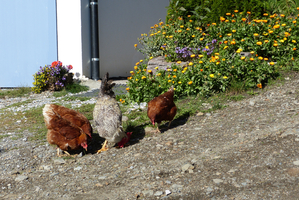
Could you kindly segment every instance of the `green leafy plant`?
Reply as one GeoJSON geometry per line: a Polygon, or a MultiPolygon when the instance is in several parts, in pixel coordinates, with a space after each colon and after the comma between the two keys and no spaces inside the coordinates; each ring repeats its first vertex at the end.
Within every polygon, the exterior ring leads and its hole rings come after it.
{"type": "Polygon", "coordinates": [[[196,22],[192,21],[192,16],[187,16],[188,20],[183,20],[182,16],[175,19],[169,18],[168,23],[161,22],[152,27],[150,33],[143,38],[143,40],[147,37],[153,41],[157,40],[159,45],[164,44],[159,48],[151,48],[154,52],[148,51],[147,59],[152,59],[153,55],[163,55],[167,61],[173,62],[172,66],[165,69],[155,68],[155,74],[152,70],[147,70],[147,64],[142,61],[138,62],[134,67],[135,71],[131,71],[131,77],[129,77],[128,93],[126,102],[132,101],[137,102],[148,101],[154,97],[168,90],[172,84],[175,89],[175,98],[197,94],[205,96],[220,92],[224,92],[228,88],[238,86],[242,90],[247,90],[250,88],[263,88],[269,80],[278,76],[285,63],[289,63],[289,66],[295,69],[298,65],[292,64],[298,57],[298,46],[299,36],[296,18],[288,18],[283,14],[272,14],[264,13],[262,19],[254,19],[250,20],[252,16],[251,12],[241,12],[235,10],[231,13],[225,13],[225,16],[220,16],[220,20],[218,23],[214,22],[205,28],[196,26],[196,22]],[[187,61],[187,64],[183,66],[179,65],[183,61],[187,61]],[[246,56],[243,52],[247,52],[246,56]]]}
{"type": "Polygon", "coordinates": [[[46,90],[55,91],[60,90],[66,86],[68,84],[72,83],[73,78],[73,74],[69,73],[69,69],[70,71],[72,69],[72,65],[64,66],[63,67],[62,62],[58,61],[54,61],[51,65],[47,65],[43,67],[42,68],[41,66],[39,71],[33,75],[34,77],[34,81],[33,83],[34,87],[32,87],[32,91],[36,93],[39,93],[46,90]]]}

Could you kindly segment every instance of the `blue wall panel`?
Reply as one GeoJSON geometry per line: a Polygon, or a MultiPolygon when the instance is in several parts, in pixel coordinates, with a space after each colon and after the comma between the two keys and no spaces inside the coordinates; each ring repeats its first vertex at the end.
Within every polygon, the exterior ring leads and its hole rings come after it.
{"type": "Polygon", "coordinates": [[[19,87],[21,86],[32,87],[33,78],[33,74],[38,71],[40,66],[44,66],[46,64],[51,64],[51,62],[57,60],[57,43],[56,20],[56,0],[10,0],[8,1],[0,0],[0,87],[19,87]]]}

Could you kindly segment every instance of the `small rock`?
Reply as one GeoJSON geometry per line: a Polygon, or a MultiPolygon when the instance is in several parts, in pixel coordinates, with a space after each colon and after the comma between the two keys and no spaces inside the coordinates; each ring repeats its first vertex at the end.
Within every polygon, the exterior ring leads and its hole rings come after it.
{"type": "Polygon", "coordinates": [[[130,119],[126,116],[122,116],[122,122],[125,122],[129,120],[130,119]]]}
{"type": "Polygon", "coordinates": [[[28,178],[28,176],[20,175],[18,175],[15,180],[17,182],[24,181],[22,180],[27,180],[28,178]]]}
{"type": "Polygon", "coordinates": [[[199,112],[195,115],[198,116],[203,116],[205,114],[201,112],[199,112]]]}
{"type": "Polygon", "coordinates": [[[76,171],[78,171],[82,169],[82,168],[83,167],[79,166],[73,169],[76,171]]]}
{"type": "Polygon", "coordinates": [[[59,174],[60,173],[56,172],[54,173],[53,173],[49,175],[50,177],[55,176],[59,174]]]}
{"type": "Polygon", "coordinates": [[[145,127],[144,131],[146,132],[144,133],[150,133],[155,131],[156,129],[152,127],[145,127]]]}
{"type": "Polygon", "coordinates": [[[173,142],[171,141],[169,141],[165,143],[165,145],[170,146],[174,145],[173,144],[173,142]]]}
{"type": "Polygon", "coordinates": [[[102,180],[106,179],[106,176],[99,176],[98,179],[102,180]]]}
{"type": "Polygon", "coordinates": [[[299,160],[295,161],[292,163],[295,165],[299,165],[299,160]]]}
{"type": "Polygon", "coordinates": [[[167,195],[171,194],[171,191],[170,190],[166,190],[165,193],[167,195]]]}
{"type": "Polygon", "coordinates": [[[190,169],[194,169],[194,166],[193,165],[188,163],[188,164],[183,165],[182,168],[182,172],[185,172],[190,169]]]}
{"type": "Polygon", "coordinates": [[[67,162],[62,158],[54,158],[56,159],[52,159],[54,160],[54,164],[64,164],[67,162]]]}
{"type": "Polygon", "coordinates": [[[154,194],[153,190],[146,190],[142,192],[144,196],[152,196],[154,194]]]}
{"type": "Polygon", "coordinates": [[[255,102],[254,101],[250,101],[249,104],[250,106],[254,106],[255,104],[255,102]]]}
{"type": "Polygon", "coordinates": [[[160,196],[164,193],[162,191],[158,191],[154,193],[154,196],[160,196]]]}
{"type": "Polygon", "coordinates": [[[214,183],[218,184],[223,182],[223,180],[221,179],[213,179],[214,183]]]}
{"type": "Polygon", "coordinates": [[[295,176],[293,177],[299,176],[299,168],[291,168],[287,170],[287,173],[291,176],[295,176]]]}

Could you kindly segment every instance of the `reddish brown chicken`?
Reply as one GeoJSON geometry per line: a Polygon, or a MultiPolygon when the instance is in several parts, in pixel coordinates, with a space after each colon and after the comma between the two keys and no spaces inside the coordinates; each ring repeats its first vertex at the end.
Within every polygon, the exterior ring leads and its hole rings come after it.
{"type": "MultiPolygon", "coordinates": [[[[90,124],[88,120],[85,116],[80,113],[62,106],[60,106],[53,104],[46,104],[43,110],[44,119],[48,130],[47,135],[47,139],[50,144],[56,144],[60,149],[64,151],[69,155],[67,151],[71,150],[75,150],[83,148],[87,151],[88,141],[91,137],[92,129],[90,124]]],[[[59,157],[59,149],[57,149],[57,154],[59,157]]]]}
{"type": "Polygon", "coordinates": [[[177,108],[173,100],[174,94],[174,90],[173,85],[168,91],[153,99],[148,103],[148,107],[147,114],[150,119],[150,120],[154,127],[156,122],[157,124],[157,131],[160,132],[159,128],[159,124],[163,121],[169,121],[168,128],[170,127],[171,122],[175,116],[176,114],[177,108]]]}

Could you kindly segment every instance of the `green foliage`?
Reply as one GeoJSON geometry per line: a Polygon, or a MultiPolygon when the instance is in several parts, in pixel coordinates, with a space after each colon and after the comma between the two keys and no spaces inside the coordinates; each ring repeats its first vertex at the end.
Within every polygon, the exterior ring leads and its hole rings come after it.
{"type": "Polygon", "coordinates": [[[0,90],[0,98],[11,97],[21,97],[27,95],[31,92],[31,88],[29,87],[21,87],[14,89],[0,90]]]}
{"type": "MultiPolygon", "coordinates": [[[[288,18],[283,14],[275,14],[263,13],[263,18],[250,20],[253,15],[249,12],[244,13],[235,10],[231,13],[226,13],[224,17],[220,17],[220,22],[214,22],[205,28],[196,26],[196,22],[192,20],[192,16],[186,16],[190,20],[186,21],[181,17],[175,18],[169,18],[169,23],[164,24],[163,21],[153,26],[148,36],[143,36],[143,40],[158,40],[159,44],[163,44],[158,51],[154,52],[149,51],[147,56],[150,60],[154,55],[163,55],[167,61],[177,62],[167,69],[163,69],[155,68],[157,72],[147,71],[147,64],[141,61],[134,66],[135,71],[130,72],[132,76],[128,78],[129,84],[127,89],[128,93],[126,102],[132,101],[137,102],[148,101],[154,97],[168,90],[172,84],[175,89],[175,98],[197,94],[204,96],[219,92],[223,92],[230,88],[235,88],[241,91],[256,87],[261,88],[265,86],[269,80],[278,76],[280,71],[287,62],[290,69],[297,69],[298,65],[293,62],[298,58],[298,48],[299,34],[296,19],[288,18]],[[187,65],[182,66],[178,64],[182,61],[187,61],[187,65]],[[240,53],[247,52],[246,56],[240,53]]],[[[159,49],[156,47],[149,49],[159,49]]]]}
{"type": "Polygon", "coordinates": [[[43,66],[45,67],[40,67],[39,71],[33,75],[34,79],[32,90],[33,92],[37,93],[41,93],[41,92],[46,90],[57,91],[62,89],[68,84],[72,83],[72,81],[73,75],[69,73],[69,70],[73,68],[72,67],[71,65],[65,66],[64,67],[60,61],[54,61],[51,66],[49,65],[43,66]]]}

